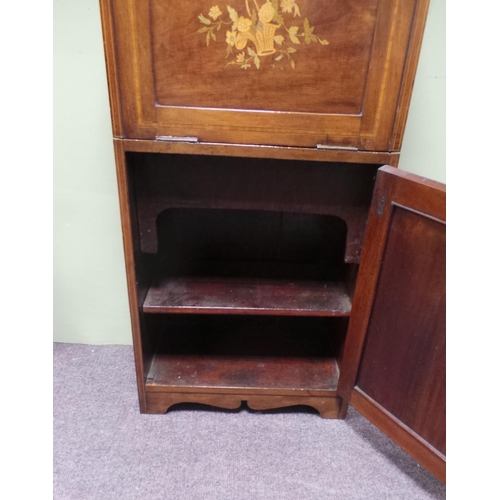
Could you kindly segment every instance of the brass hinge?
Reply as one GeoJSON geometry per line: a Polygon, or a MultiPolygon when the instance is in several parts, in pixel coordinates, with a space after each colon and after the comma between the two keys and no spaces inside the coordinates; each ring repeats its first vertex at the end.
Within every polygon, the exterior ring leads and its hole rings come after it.
{"type": "Polygon", "coordinates": [[[340,146],[324,144],[317,144],[316,147],[317,149],[328,150],[341,150],[354,151],[358,151],[358,148],[354,147],[344,146],[340,146]]]}
{"type": "Polygon", "coordinates": [[[183,136],[156,136],[155,140],[159,141],[172,142],[183,142],[196,143],[200,141],[197,137],[183,136]]]}

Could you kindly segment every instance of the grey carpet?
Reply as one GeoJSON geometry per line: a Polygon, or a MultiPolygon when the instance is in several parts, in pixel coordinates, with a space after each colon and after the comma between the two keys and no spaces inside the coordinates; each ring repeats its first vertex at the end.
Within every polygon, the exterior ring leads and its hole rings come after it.
{"type": "Polygon", "coordinates": [[[68,344],[54,344],[54,499],[59,500],[169,499],[260,500],[312,500],[335,499],[356,500],[445,499],[445,487],[352,408],[346,420],[322,420],[312,409],[259,412],[244,409],[237,411],[214,410],[207,407],[182,405],[164,415],[141,415],[138,410],[132,349],[128,346],[95,346],[68,344]]]}

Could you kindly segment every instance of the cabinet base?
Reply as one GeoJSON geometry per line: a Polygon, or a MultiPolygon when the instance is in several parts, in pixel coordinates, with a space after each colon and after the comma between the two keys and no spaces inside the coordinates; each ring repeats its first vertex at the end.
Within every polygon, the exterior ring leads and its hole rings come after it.
{"type": "Polygon", "coordinates": [[[152,392],[146,394],[146,410],[142,413],[153,414],[159,414],[166,413],[173,405],[181,403],[194,403],[208,405],[226,409],[238,409],[245,400],[250,409],[255,410],[268,410],[300,405],[310,406],[317,410],[322,418],[329,418],[331,419],[342,418],[340,413],[341,403],[341,398],[335,397],[312,397],[294,396],[248,395],[215,394],[203,393],[188,393],[152,392]]]}

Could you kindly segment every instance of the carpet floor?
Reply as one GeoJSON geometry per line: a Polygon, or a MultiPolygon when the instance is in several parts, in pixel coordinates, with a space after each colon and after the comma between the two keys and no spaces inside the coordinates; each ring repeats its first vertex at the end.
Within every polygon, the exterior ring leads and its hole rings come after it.
{"type": "Polygon", "coordinates": [[[54,344],[54,500],[194,499],[199,500],[327,500],[396,500],[445,499],[445,487],[355,410],[350,409],[346,420],[323,420],[311,409],[258,412],[243,408],[235,412],[194,405],[178,405],[164,415],[141,415],[138,408],[132,347],[128,346],[95,346],[71,344],[54,344]]]}

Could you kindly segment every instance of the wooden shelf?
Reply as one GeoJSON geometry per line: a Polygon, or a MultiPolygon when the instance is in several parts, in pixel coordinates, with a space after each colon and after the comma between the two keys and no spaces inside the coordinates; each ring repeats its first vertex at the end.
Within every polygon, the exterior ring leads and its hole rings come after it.
{"type": "Polygon", "coordinates": [[[349,316],[351,309],[351,301],[343,283],[339,282],[270,280],[262,279],[222,278],[167,278],[150,287],[143,305],[143,311],[149,313],[226,314],[278,315],[301,316],[349,316]]]}
{"type": "Polygon", "coordinates": [[[171,316],[161,330],[159,344],[150,366],[146,386],[147,391],[176,391],[180,389],[195,392],[227,392],[232,389],[254,394],[264,390],[286,395],[320,393],[331,395],[336,391],[339,375],[336,346],[341,335],[341,324],[335,326],[341,319],[317,318],[293,318],[268,317],[240,318],[236,316],[171,316]]]}

